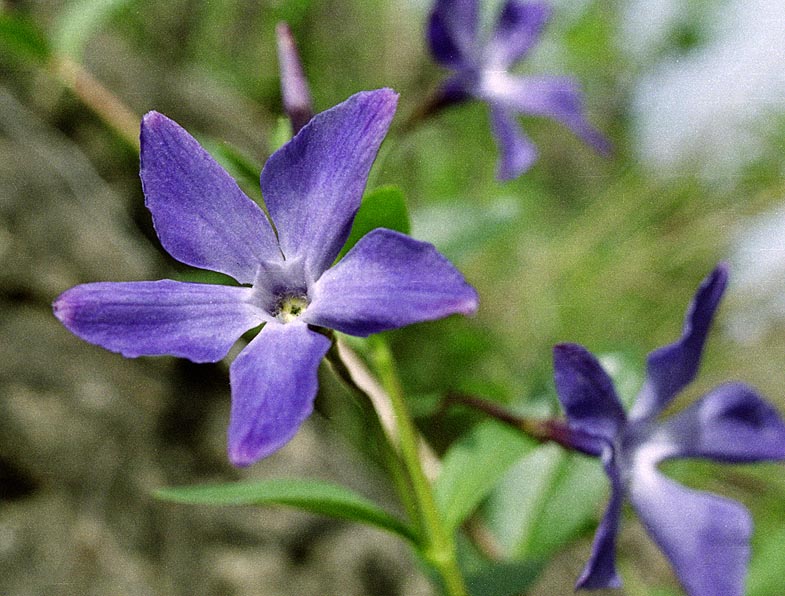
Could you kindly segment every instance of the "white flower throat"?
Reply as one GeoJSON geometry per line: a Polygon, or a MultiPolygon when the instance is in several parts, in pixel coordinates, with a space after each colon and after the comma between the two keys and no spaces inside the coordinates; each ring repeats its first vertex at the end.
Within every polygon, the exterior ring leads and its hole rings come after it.
{"type": "Polygon", "coordinates": [[[273,313],[277,320],[283,323],[288,323],[298,318],[306,309],[308,305],[307,297],[294,295],[295,296],[287,296],[281,299],[275,312],[273,313]]]}

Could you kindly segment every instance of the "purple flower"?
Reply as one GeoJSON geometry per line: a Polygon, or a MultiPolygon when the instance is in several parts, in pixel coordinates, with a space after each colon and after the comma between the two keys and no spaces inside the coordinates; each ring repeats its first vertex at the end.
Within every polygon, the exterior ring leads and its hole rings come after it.
{"type": "Polygon", "coordinates": [[[577,584],[577,588],[619,587],[621,583],[615,568],[615,543],[623,497],[627,497],[654,541],[667,557],[689,596],[743,596],[752,524],[748,510],[732,500],[686,488],[659,473],[658,464],[671,458],[708,458],[723,462],[751,462],[785,458],[785,426],[775,409],[742,383],[729,383],[718,386],[689,407],[664,420],[656,419],[674,398],[696,376],[709,327],[726,286],[728,275],[726,265],[720,265],[703,281],[688,310],[680,340],[649,353],[646,380],[630,413],[625,413],[609,377],[589,351],[576,344],[559,344],[554,350],[555,381],[559,398],[565,411],[572,442],[583,451],[601,457],[612,487],[609,505],[597,531],[589,560],[577,584]]]}
{"type": "Polygon", "coordinates": [[[128,357],[169,354],[200,362],[214,362],[223,358],[244,332],[263,324],[262,329],[230,365],[232,403],[228,435],[228,457],[237,466],[247,465],[275,451],[289,441],[312,410],[317,387],[317,368],[331,341],[311,325],[362,336],[456,313],[473,314],[478,304],[476,292],[433,246],[381,227],[367,234],[333,267],[333,263],[348,236],[372,163],[394,115],[398,95],[388,89],[356,94],[343,103],[314,117],[293,139],[270,157],[261,173],[261,187],[270,219],[188,133],[163,115],[151,111],[142,121],[140,179],[160,242],[172,256],[186,264],[227,274],[243,285],[235,287],[170,281],[84,284],[66,291],[54,303],[54,313],[74,335],[128,357]]]}
{"type": "Polygon", "coordinates": [[[501,154],[497,169],[497,178],[504,180],[516,178],[532,166],[538,154],[535,146],[521,131],[514,116],[521,114],[550,117],[562,123],[602,154],[610,151],[609,142],[583,118],[582,99],[578,84],[571,78],[552,76],[524,76],[511,74],[509,70],[523,58],[536,43],[550,15],[549,7],[543,3],[506,0],[490,36],[486,39],[479,33],[479,0],[436,0],[429,22],[427,34],[431,51],[436,62],[456,72],[441,85],[434,107],[440,107],[473,98],[486,102],[490,107],[492,129],[501,154]]]}

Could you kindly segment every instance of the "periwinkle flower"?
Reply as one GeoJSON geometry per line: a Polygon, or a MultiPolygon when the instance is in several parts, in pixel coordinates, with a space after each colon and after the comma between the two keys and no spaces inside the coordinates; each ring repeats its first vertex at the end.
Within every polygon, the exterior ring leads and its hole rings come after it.
{"type": "Polygon", "coordinates": [[[524,114],[549,117],[565,125],[600,153],[609,153],[609,142],[587,122],[583,114],[583,102],[579,86],[573,78],[561,76],[527,76],[512,74],[509,70],[523,59],[536,43],[550,15],[550,10],[545,3],[516,0],[506,0],[490,35],[486,39],[480,32],[479,0],[436,0],[428,25],[427,35],[432,55],[439,64],[455,71],[440,87],[433,107],[441,107],[474,98],[486,102],[490,108],[492,130],[501,153],[496,176],[503,181],[516,178],[531,167],[538,157],[534,144],[522,133],[515,115],[524,114]]]}
{"type": "Polygon", "coordinates": [[[785,426],[775,409],[743,383],[722,384],[679,413],[662,420],[657,417],[696,376],[709,327],[726,286],[728,275],[726,265],[720,265],[704,280],[688,310],[680,340],[651,352],[647,361],[647,374],[642,388],[629,414],[624,411],[608,375],[587,349],[575,344],[559,344],[554,351],[555,382],[559,398],[568,419],[567,439],[583,451],[601,457],[611,484],[610,502],[597,531],[589,560],[577,584],[577,588],[619,587],[621,583],[615,568],[615,544],[623,499],[627,497],[652,538],[666,556],[689,596],[743,596],[752,524],[748,511],[735,501],[685,487],[664,476],[656,467],[663,461],[675,458],[705,458],[728,463],[785,459],[785,426]]]}
{"type": "Polygon", "coordinates": [[[232,400],[228,436],[228,456],[235,465],[248,465],[285,445],[312,411],[317,387],[317,368],[331,341],[311,325],[362,336],[456,313],[473,314],[478,304],[476,292],[433,246],[381,227],[364,236],[336,265],[332,265],[347,238],[373,162],[395,112],[397,95],[389,89],[358,93],[335,107],[315,116],[297,135],[269,158],[261,174],[261,186],[269,216],[240,190],[236,183],[185,130],[156,111],[143,117],[141,136],[141,177],[147,204],[162,245],[175,258],[188,265],[228,274],[243,285],[227,286],[172,281],[91,283],[68,289],[54,303],[54,313],[70,331],[85,340],[129,357],[169,354],[199,362],[214,362],[223,358],[244,332],[263,324],[260,333],[237,355],[230,368],[232,400]]]}

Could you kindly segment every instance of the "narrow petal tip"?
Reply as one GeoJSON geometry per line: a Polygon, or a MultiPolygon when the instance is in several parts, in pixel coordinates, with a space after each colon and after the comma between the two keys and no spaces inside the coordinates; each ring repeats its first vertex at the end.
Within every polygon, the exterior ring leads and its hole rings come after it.
{"type": "Polygon", "coordinates": [[[276,37],[277,43],[283,107],[291,122],[293,133],[296,134],[313,116],[313,110],[311,96],[308,84],[293,35],[288,25],[284,22],[279,22],[276,27],[276,37]]]}
{"type": "Polygon", "coordinates": [[[68,297],[70,290],[67,290],[61,294],[53,301],[52,306],[54,315],[65,327],[70,329],[70,325],[73,319],[73,307],[68,297]]]}
{"type": "Polygon", "coordinates": [[[144,115],[141,122],[142,129],[164,125],[172,122],[170,119],[159,112],[154,110],[151,110],[144,115]]]}
{"type": "Polygon", "coordinates": [[[598,581],[595,577],[591,575],[589,569],[585,569],[575,585],[575,591],[582,590],[611,589],[619,589],[623,587],[623,584],[620,578],[615,572],[612,576],[605,578],[601,581],[598,581]]]}

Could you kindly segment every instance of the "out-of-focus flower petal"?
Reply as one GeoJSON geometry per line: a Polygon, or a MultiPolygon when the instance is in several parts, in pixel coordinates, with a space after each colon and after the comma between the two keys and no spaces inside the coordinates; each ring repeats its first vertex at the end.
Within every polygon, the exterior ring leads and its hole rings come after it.
{"type": "Polygon", "coordinates": [[[56,299],[53,305],[54,313],[67,329],[82,339],[128,357],[148,355],[169,355],[187,358],[195,362],[212,362],[220,360],[245,331],[257,326],[269,318],[263,311],[252,303],[253,292],[251,288],[177,282],[169,280],[148,282],[103,282],[80,285],[68,290],[56,299]]]}
{"type": "Polygon", "coordinates": [[[643,387],[631,411],[631,418],[640,419],[653,417],[660,413],[675,396],[694,379],[697,374],[706,338],[714,316],[727,284],[729,270],[725,264],[720,264],[701,284],[687,311],[681,337],[675,342],[651,352],[648,357],[647,366],[647,376],[643,387]]]}
{"type": "Polygon", "coordinates": [[[282,325],[272,321],[264,327],[256,338],[239,354],[230,367],[232,399],[228,437],[228,453],[230,461],[237,466],[249,465],[279,449],[294,436],[302,423],[311,413],[318,385],[317,372],[319,363],[329,348],[330,342],[326,337],[297,322],[282,325]]]}
{"type": "Polygon", "coordinates": [[[615,564],[616,558],[615,554],[616,542],[624,494],[624,490],[612,447],[608,445],[602,454],[604,468],[611,482],[611,494],[608,506],[595,535],[589,560],[576,584],[576,589],[621,588],[621,581],[617,573],[615,564]]]}
{"type": "Polygon", "coordinates": [[[427,35],[430,49],[435,60],[440,64],[449,68],[459,69],[471,66],[475,60],[477,33],[479,21],[479,8],[477,0],[437,0],[428,22],[427,35]]]}
{"type": "Polygon", "coordinates": [[[634,471],[629,491],[631,503],[651,536],[668,558],[689,596],[743,596],[746,570],[750,552],[749,541],[752,530],[752,522],[746,509],[736,502],[710,494],[685,488],[658,473],[653,465],[644,464],[634,471]]]}
{"type": "Polygon", "coordinates": [[[584,432],[601,437],[611,444],[626,420],[624,411],[615,391],[612,381],[595,357],[586,349],[576,344],[559,344],[553,349],[554,367],[554,376],[557,393],[570,425],[584,432]]]}
{"type": "Polygon", "coordinates": [[[480,92],[487,101],[495,101],[521,113],[552,118],[571,129],[575,134],[601,154],[610,153],[610,145],[606,138],[588,123],[584,115],[583,97],[578,85],[572,78],[551,76],[513,76],[501,71],[486,73],[480,92]]]}
{"type": "Polygon", "coordinates": [[[545,25],[550,17],[551,11],[548,5],[540,2],[528,2],[517,0],[507,0],[502,9],[491,37],[485,49],[486,66],[507,69],[523,57],[537,42],[545,25]]]}
{"type": "Polygon", "coordinates": [[[296,134],[313,116],[313,111],[311,97],[307,80],[301,64],[295,41],[290,29],[286,23],[280,22],[276,27],[276,34],[283,106],[285,111],[291,122],[293,133],[296,134]]]}
{"type": "Polygon", "coordinates": [[[362,336],[422,321],[438,319],[455,313],[472,314],[477,310],[478,300],[476,292],[456,269],[430,244],[418,241],[394,231],[378,228],[362,238],[340,262],[326,272],[311,289],[312,303],[302,317],[305,322],[335,329],[348,334],[362,336]]]}
{"type": "Polygon", "coordinates": [[[515,120],[515,115],[504,108],[491,105],[491,121],[493,134],[499,148],[500,155],[497,166],[497,179],[502,180],[510,180],[516,178],[531,167],[537,158],[537,150],[533,143],[522,133],[519,125],[515,120]]]}
{"type": "Polygon", "coordinates": [[[727,383],[716,388],[686,409],[663,422],[658,436],[671,443],[674,453],[668,457],[700,457],[733,463],[740,463],[767,460],[785,459],[785,425],[775,408],[762,399],[749,387],[740,383],[727,383]]]}
{"type": "Polygon", "coordinates": [[[163,246],[172,256],[185,264],[228,274],[240,282],[249,284],[253,282],[259,262],[263,260],[281,259],[273,231],[262,209],[242,192],[234,180],[199,144],[194,138],[173,121],[156,112],[150,112],[143,118],[141,132],[141,166],[140,173],[147,206],[152,214],[154,226],[163,246]]]}
{"type": "Polygon", "coordinates": [[[289,142],[271,156],[265,165],[261,175],[261,186],[265,202],[276,227],[281,248],[286,258],[302,257],[312,282],[332,263],[347,239],[353,219],[359,206],[370,169],[395,112],[397,96],[390,88],[356,94],[337,106],[317,115],[289,142]]]}

